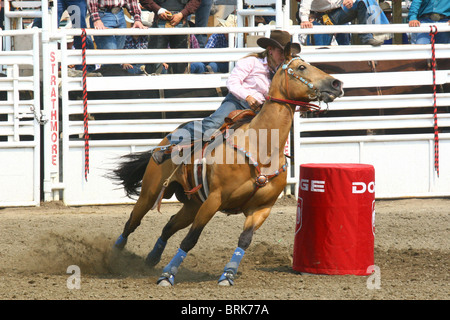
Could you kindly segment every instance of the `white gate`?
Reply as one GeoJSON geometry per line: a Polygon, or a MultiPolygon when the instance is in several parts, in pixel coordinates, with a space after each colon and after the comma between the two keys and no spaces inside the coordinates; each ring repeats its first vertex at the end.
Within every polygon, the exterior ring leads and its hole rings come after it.
{"type": "Polygon", "coordinates": [[[18,37],[31,36],[32,40],[32,46],[31,50],[9,51],[0,51],[0,64],[4,70],[6,77],[0,77],[0,206],[16,206],[39,205],[40,201],[40,123],[41,119],[40,106],[39,61],[39,34],[37,30],[24,30],[20,31],[1,31],[1,39],[8,43],[11,41],[7,38],[14,36],[18,37]]]}
{"type": "MultiPolygon", "coordinates": [[[[432,106],[432,92],[419,94],[399,95],[361,96],[343,97],[330,104],[330,111],[353,111],[353,115],[339,116],[323,116],[311,118],[296,118],[294,122],[294,134],[291,143],[294,147],[294,165],[287,182],[297,191],[300,164],[311,162],[348,162],[374,164],[376,173],[376,194],[378,198],[419,196],[450,196],[450,169],[447,160],[450,156],[449,129],[450,116],[444,108],[450,105],[449,93],[437,93],[437,105],[445,112],[439,114],[439,126],[444,130],[440,134],[440,175],[438,179],[433,170],[433,112],[391,115],[382,110],[408,108],[417,109],[432,106]],[[353,135],[354,130],[387,130],[375,135],[353,135]],[[406,129],[406,133],[391,135],[389,129],[406,129]],[[378,110],[378,114],[370,116],[365,112],[372,109],[378,110]],[[333,131],[347,132],[342,135],[333,135],[333,131]],[[322,137],[314,136],[314,132],[323,132],[322,137]],[[419,129],[428,129],[432,132],[424,133],[419,129]]],[[[104,176],[107,172],[116,165],[117,157],[130,152],[149,149],[160,141],[160,137],[152,139],[130,139],[122,138],[90,140],[90,170],[87,182],[83,179],[84,162],[83,123],[79,117],[76,121],[73,115],[82,113],[82,100],[63,99],[63,199],[68,204],[119,203],[131,201],[124,197],[124,192],[104,176]]],[[[89,121],[89,134],[121,134],[125,137],[130,133],[161,133],[171,131],[184,121],[199,118],[194,115],[201,111],[213,112],[220,104],[222,97],[171,98],[160,96],[154,98],[132,98],[88,100],[88,108],[96,120],[89,121]],[[154,113],[154,118],[138,117],[138,113],[154,113]],[[185,113],[185,117],[173,116],[176,111],[185,113]],[[113,119],[106,119],[100,115],[109,114],[113,119]]],[[[192,49],[88,51],[87,63],[122,63],[125,56],[131,63],[152,62],[235,61],[256,49],[250,48],[231,48],[227,49],[192,49]]],[[[198,75],[186,74],[151,76],[88,78],[87,84],[88,92],[108,92],[142,90],[161,90],[169,88],[216,88],[225,86],[227,74],[198,75]]],[[[413,59],[431,59],[431,46],[391,45],[377,48],[366,46],[338,46],[323,50],[313,47],[303,47],[301,57],[310,62],[332,62],[413,59]]],[[[396,71],[391,72],[340,74],[334,75],[344,82],[344,89],[395,86],[430,85],[432,81],[431,71],[396,71]]],[[[62,71],[66,65],[82,63],[78,50],[62,51],[62,71]]],[[[81,78],[67,78],[67,86],[62,92],[64,98],[71,92],[81,90],[81,78]]],[[[448,59],[450,55],[450,45],[436,45],[436,59],[448,59]]],[[[243,28],[231,29],[220,28],[221,32],[229,32],[232,37],[237,31],[267,33],[268,29],[243,28]]],[[[437,85],[450,83],[449,70],[437,70],[437,85]]],[[[136,34],[156,34],[160,30],[132,30],[136,34]]],[[[356,30],[351,26],[348,32],[367,32],[372,26],[356,30]]],[[[294,36],[301,31],[297,26],[289,29],[294,36]]],[[[198,28],[181,32],[207,32],[198,28]]],[[[325,33],[330,31],[325,27],[320,30],[325,33]]],[[[164,30],[165,34],[179,30],[164,30]]],[[[389,26],[393,29],[405,26],[389,26]]],[[[131,32],[121,30],[112,32],[131,32]]]]}

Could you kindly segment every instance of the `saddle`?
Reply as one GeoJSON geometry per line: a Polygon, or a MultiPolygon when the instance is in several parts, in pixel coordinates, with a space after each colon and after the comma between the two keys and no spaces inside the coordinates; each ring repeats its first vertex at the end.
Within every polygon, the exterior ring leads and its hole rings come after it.
{"type": "MultiPolygon", "coordinates": [[[[189,173],[185,165],[183,167],[182,171],[179,172],[181,179],[181,184],[185,194],[189,198],[196,193],[203,203],[209,195],[208,184],[206,177],[206,162],[203,156],[204,151],[209,144],[219,135],[222,134],[232,127],[238,127],[245,123],[250,121],[256,114],[253,110],[247,109],[245,110],[237,110],[233,111],[226,117],[223,125],[211,136],[209,140],[204,142],[202,148],[202,157],[194,160],[194,164],[192,168],[192,172],[189,173]],[[194,179],[194,186],[190,185],[188,176],[192,176],[194,179]]],[[[172,174],[165,182],[154,207],[158,206],[158,212],[165,189],[167,187],[172,177],[181,165],[179,165],[172,174]]],[[[181,146],[172,145],[165,149],[165,154],[170,154],[173,148],[179,148],[179,150],[186,148],[191,148],[194,144],[194,142],[189,145],[181,146]]]]}
{"type": "Polygon", "coordinates": [[[225,129],[242,122],[246,122],[252,119],[256,114],[253,110],[249,109],[244,109],[246,110],[235,110],[231,112],[230,113],[225,119],[224,123],[218,131],[223,132],[225,129]]]}

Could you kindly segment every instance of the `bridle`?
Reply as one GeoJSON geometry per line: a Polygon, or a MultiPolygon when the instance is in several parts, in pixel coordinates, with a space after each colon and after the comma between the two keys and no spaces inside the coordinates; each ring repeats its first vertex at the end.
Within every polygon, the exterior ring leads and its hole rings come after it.
{"type": "MultiPolygon", "coordinates": [[[[299,57],[294,57],[286,63],[281,66],[282,70],[284,70],[286,79],[286,87],[288,92],[288,83],[287,79],[288,75],[290,75],[304,84],[310,89],[314,91],[314,95],[309,94],[309,98],[313,100],[317,99],[320,95],[320,90],[314,87],[313,83],[296,74],[293,69],[289,65],[295,60],[303,60],[299,57]]],[[[288,99],[283,99],[275,98],[267,95],[266,99],[272,101],[303,107],[303,112],[306,107],[306,111],[320,111],[320,106],[308,102],[292,100],[288,99]]]]}

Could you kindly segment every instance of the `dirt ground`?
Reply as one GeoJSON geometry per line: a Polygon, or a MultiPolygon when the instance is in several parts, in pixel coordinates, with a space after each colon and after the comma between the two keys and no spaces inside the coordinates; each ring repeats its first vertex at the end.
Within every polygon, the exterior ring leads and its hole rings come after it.
{"type": "Polygon", "coordinates": [[[66,207],[56,202],[33,208],[4,208],[0,210],[0,300],[63,299],[96,300],[100,299],[205,300],[312,300],[320,299],[395,300],[411,299],[446,300],[450,298],[449,264],[450,256],[449,214],[450,210],[450,199],[432,199],[380,200],[376,202],[375,265],[380,268],[380,289],[368,289],[368,276],[300,274],[292,270],[296,205],[295,198],[285,198],[279,200],[263,226],[257,232],[241,263],[235,285],[231,287],[218,287],[217,280],[236,247],[244,220],[243,215],[229,216],[218,212],[204,230],[196,247],[188,254],[176,278],[176,285],[171,288],[157,287],[156,281],[165,265],[169,262],[187,231],[183,229],[169,241],[160,263],[153,270],[144,266],[144,260],[170,216],[178,210],[179,204],[163,204],[161,214],[155,211],[149,212],[138,229],[130,236],[126,249],[119,254],[112,250],[112,244],[121,232],[131,210],[131,205],[66,207]],[[81,275],[80,289],[69,289],[67,283],[72,274],[67,272],[70,265],[79,266],[81,275]]]}

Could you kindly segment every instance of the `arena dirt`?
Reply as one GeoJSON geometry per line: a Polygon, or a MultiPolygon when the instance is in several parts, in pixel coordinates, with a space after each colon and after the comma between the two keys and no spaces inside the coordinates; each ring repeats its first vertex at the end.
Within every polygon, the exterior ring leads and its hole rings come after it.
{"type": "Polygon", "coordinates": [[[397,299],[449,299],[450,288],[449,277],[450,246],[449,223],[450,199],[414,199],[376,202],[375,265],[380,268],[381,282],[380,289],[369,289],[367,283],[368,277],[348,275],[335,276],[302,274],[292,271],[292,256],[294,241],[296,202],[294,198],[285,198],[278,201],[269,218],[257,233],[240,266],[235,286],[226,288],[217,286],[217,280],[236,247],[244,219],[242,215],[228,216],[218,212],[205,229],[196,247],[189,253],[176,278],[176,286],[162,289],[155,284],[164,266],[173,256],[187,230],[182,230],[169,241],[161,261],[154,270],[144,266],[144,260],[170,216],[178,210],[179,204],[163,204],[161,213],[154,211],[148,213],[137,230],[130,237],[126,249],[119,254],[111,249],[114,241],[121,232],[131,210],[131,205],[66,207],[59,203],[44,204],[35,208],[2,208],[0,212],[0,299],[172,299],[243,300],[370,299],[384,300],[397,299]],[[81,272],[81,289],[69,289],[67,267],[77,265],[81,272]]]}

